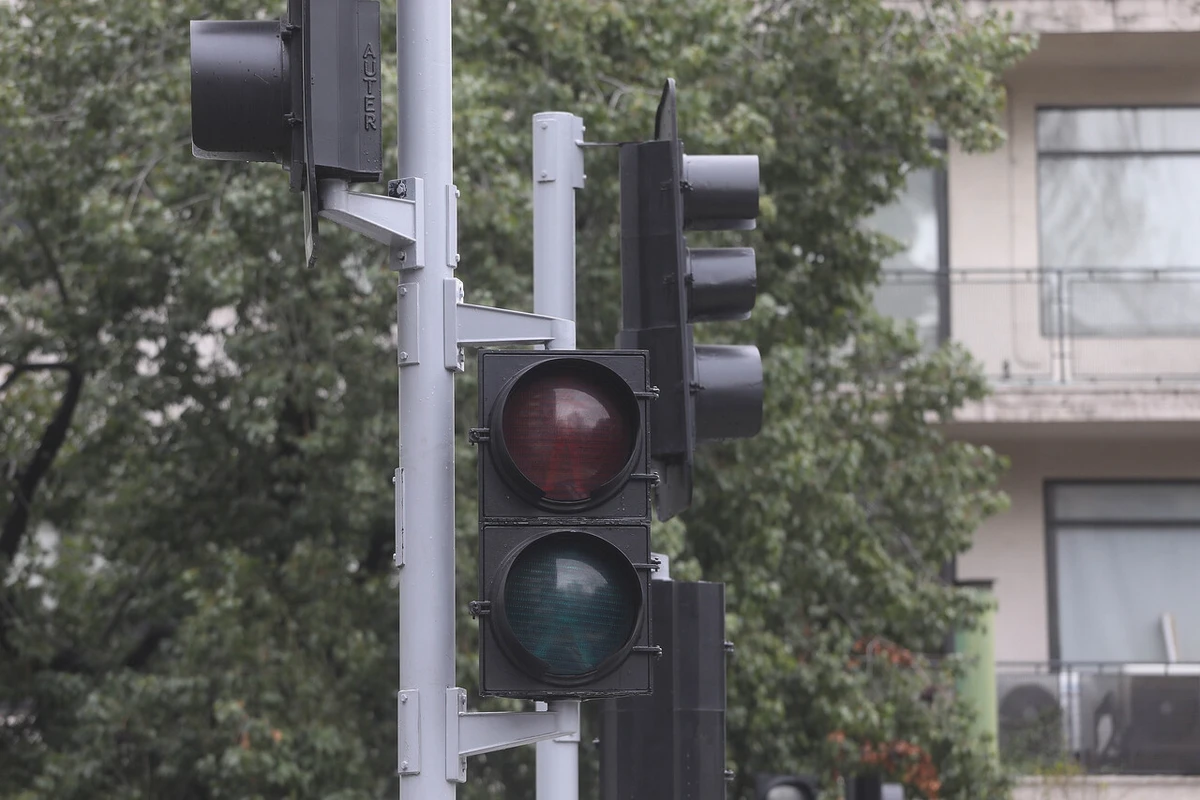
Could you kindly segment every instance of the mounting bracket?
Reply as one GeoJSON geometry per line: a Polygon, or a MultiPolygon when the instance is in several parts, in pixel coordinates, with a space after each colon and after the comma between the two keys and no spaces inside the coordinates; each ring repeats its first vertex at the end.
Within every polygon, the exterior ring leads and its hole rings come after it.
{"type": "Polygon", "coordinates": [[[391,246],[395,261],[391,267],[396,270],[421,268],[425,266],[423,181],[418,178],[405,178],[396,184],[397,197],[351,191],[346,180],[328,179],[319,181],[320,201],[320,216],[381,243],[391,246]]]}
{"type": "Polygon", "coordinates": [[[458,372],[464,369],[464,346],[479,346],[491,344],[541,344],[545,346],[569,338],[574,341],[575,322],[571,320],[526,312],[487,306],[465,304],[463,284],[459,279],[451,278],[443,280],[444,326],[444,359],[446,368],[458,372]]]}
{"type": "Polygon", "coordinates": [[[465,690],[455,687],[446,690],[446,779],[450,781],[466,782],[466,757],[487,753],[565,736],[577,735],[580,727],[580,701],[557,701],[550,703],[548,711],[508,712],[467,712],[467,696],[465,690]]]}

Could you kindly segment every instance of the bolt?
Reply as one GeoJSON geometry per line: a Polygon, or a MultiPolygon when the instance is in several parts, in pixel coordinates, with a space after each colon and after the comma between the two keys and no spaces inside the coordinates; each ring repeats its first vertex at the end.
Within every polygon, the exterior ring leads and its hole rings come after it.
{"type": "Polygon", "coordinates": [[[400,765],[401,770],[407,770],[410,763],[406,760],[402,761],[400,765]]]}
{"type": "Polygon", "coordinates": [[[548,175],[548,171],[544,170],[542,170],[540,174],[541,178],[546,178],[548,175]]]}
{"type": "Polygon", "coordinates": [[[402,361],[407,361],[409,357],[407,353],[408,352],[402,351],[399,354],[399,360],[402,361]]]}
{"type": "Polygon", "coordinates": [[[540,126],[543,130],[548,129],[548,122],[544,121],[540,122],[540,126]]]}
{"type": "Polygon", "coordinates": [[[401,251],[398,255],[398,260],[401,262],[405,262],[407,258],[407,255],[405,251],[401,251]]]}
{"type": "Polygon", "coordinates": [[[455,255],[455,263],[457,264],[459,263],[461,259],[461,255],[457,253],[455,255]]]}
{"type": "Polygon", "coordinates": [[[407,695],[405,694],[401,694],[400,697],[400,702],[403,704],[407,703],[408,699],[407,695]]]}
{"type": "Polygon", "coordinates": [[[405,287],[401,287],[399,291],[401,296],[406,296],[407,294],[407,288],[405,287]]]}

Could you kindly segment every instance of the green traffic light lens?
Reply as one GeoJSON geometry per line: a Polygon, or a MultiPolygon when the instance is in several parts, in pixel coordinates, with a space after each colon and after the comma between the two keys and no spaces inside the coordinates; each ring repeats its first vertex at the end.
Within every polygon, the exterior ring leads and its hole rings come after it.
{"type": "Polygon", "coordinates": [[[643,601],[639,578],[629,559],[613,546],[593,536],[577,532],[563,532],[536,540],[516,556],[507,576],[504,591],[504,607],[508,625],[519,646],[546,664],[549,674],[566,678],[588,675],[626,647],[635,633],[643,601]]]}

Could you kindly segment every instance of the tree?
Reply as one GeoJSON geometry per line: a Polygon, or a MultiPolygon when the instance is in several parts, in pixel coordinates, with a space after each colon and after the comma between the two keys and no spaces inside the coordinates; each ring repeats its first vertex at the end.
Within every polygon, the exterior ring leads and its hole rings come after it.
{"type": "MultiPolygon", "coordinates": [[[[187,19],[277,16],[282,9],[253,2],[21,0],[0,11],[0,383],[3,483],[0,516],[0,785],[6,798],[393,797],[396,613],[391,578],[394,407],[393,276],[379,247],[330,229],[317,269],[303,270],[299,203],[276,166],[201,163],[189,154],[187,19]]],[[[904,663],[972,614],[970,602],[937,583],[936,566],[967,545],[972,528],[997,502],[991,452],[945,441],[930,423],[984,389],[961,351],[920,355],[910,334],[870,315],[869,288],[886,244],[862,230],[858,220],[895,193],[907,168],[936,160],[924,141],[930,121],[970,149],[995,143],[1000,71],[1023,51],[995,19],[969,23],[956,4],[934,3],[921,20],[866,0],[641,3],[523,0],[501,5],[474,0],[455,5],[455,124],[462,274],[470,301],[528,308],[530,295],[529,115],[554,108],[583,115],[595,142],[647,137],[662,78],[677,77],[688,152],[757,152],[763,157],[764,215],[758,240],[762,300],[753,324],[768,370],[768,431],[757,439],[705,452],[696,511],[656,531],[656,547],[675,555],[676,575],[729,581],[731,630],[740,650],[731,667],[730,760],[745,780],[754,771],[808,765],[826,772],[887,760],[928,795],[986,798],[1003,783],[976,750],[958,747],[963,715],[945,696],[914,700],[937,676],[904,663]]],[[[589,182],[579,201],[580,346],[609,346],[617,325],[616,151],[589,154],[589,182]]],[[[530,749],[471,761],[467,797],[531,793],[530,749]]],[[[474,596],[474,453],[460,436],[458,511],[460,599],[474,596]]],[[[474,685],[474,626],[464,614],[459,633],[461,683],[474,685]]],[[[471,367],[459,382],[460,432],[474,420],[471,367]]]]}

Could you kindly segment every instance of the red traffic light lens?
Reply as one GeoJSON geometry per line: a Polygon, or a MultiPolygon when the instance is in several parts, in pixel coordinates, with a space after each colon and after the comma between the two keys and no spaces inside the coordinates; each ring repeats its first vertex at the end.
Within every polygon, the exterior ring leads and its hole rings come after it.
{"type": "Polygon", "coordinates": [[[537,365],[520,376],[507,397],[502,414],[503,439],[511,464],[550,501],[583,502],[626,471],[636,446],[640,422],[638,406],[629,387],[607,368],[591,363],[560,360],[537,365]]]}

